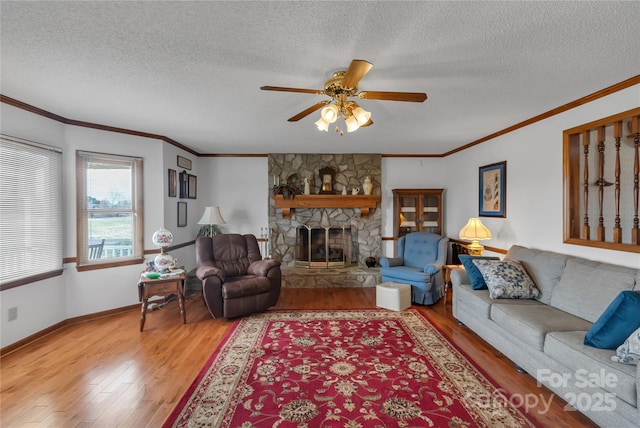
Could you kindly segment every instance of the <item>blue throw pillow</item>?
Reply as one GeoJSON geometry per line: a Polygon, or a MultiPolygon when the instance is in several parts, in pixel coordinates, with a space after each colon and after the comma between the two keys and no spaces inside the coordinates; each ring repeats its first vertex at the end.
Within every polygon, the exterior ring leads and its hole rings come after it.
{"type": "Polygon", "coordinates": [[[486,283],[480,271],[477,267],[473,262],[473,260],[498,260],[500,259],[497,257],[486,256],[488,257],[479,256],[459,255],[458,258],[465,268],[471,282],[472,289],[477,290],[487,289],[486,283]]]}
{"type": "Polygon", "coordinates": [[[622,291],[610,304],[585,335],[584,344],[590,346],[602,349],[615,349],[623,343],[631,333],[640,327],[640,291],[622,291]]]}

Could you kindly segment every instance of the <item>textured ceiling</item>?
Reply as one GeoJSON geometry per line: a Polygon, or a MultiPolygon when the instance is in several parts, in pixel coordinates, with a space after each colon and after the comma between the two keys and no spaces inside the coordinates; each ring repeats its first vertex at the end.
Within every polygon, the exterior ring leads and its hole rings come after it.
{"type": "Polygon", "coordinates": [[[640,2],[244,2],[112,2],[17,2],[1,0],[1,94],[71,119],[163,135],[204,154],[301,152],[318,153],[362,152],[412,154],[441,154],[636,75],[640,69],[640,2]],[[290,124],[286,119],[323,99],[311,94],[259,91],[263,85],[320,89],[333,72],[347,67],[353,58],[369,60],[374,68],[360,81],[360,90],[426,92],[429,98],[423,103],[365,100],[359,103],[373,114],[374,125],[343,136],[318,131],[313,124],[320,112],[290,124]]]}

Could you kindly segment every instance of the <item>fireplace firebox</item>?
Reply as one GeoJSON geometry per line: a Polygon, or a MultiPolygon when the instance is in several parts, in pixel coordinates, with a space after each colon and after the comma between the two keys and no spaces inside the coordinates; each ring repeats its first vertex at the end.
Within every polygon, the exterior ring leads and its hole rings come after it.
{"type": "Polygon", "coordinates": [[[353,242],[354,238],[350,226],[328,227],[302,225],[297,228],[295,263],[296,267],[319,268],[339,268],[353,265],[357,263],[356,244],[353,242]]]}

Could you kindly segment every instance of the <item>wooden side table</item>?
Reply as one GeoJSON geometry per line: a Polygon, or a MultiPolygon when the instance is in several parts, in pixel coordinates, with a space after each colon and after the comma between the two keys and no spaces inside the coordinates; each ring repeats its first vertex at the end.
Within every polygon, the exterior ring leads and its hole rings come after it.
{"type": "Polygon", "coordinates": [[[443,272],[445,290],[444,293],[444,304],[446,308],[448,291],[450,283],[451,283],[450,276],[452,270],[457,269],[464,269],[464,266],[460,264],[461,265],[444,265],[442,270],[443,272]]]}
{"type": "Polygon", "coordinates": [[[181,314],[182,316],[183,324],[186,324],[186,313],[184,305],[184,300],[185,282],[186,278],[184,273],[180,273],[175,275],[162,277],[155,279],[147,278],[143,273],[140,277],[138,287],[139,299],[142,303],[140,323],[140,332],[142,332],[144,327],[148,305],[148,299],[153,296],[166,296],[174,294],[177,295],[181,314]]]}

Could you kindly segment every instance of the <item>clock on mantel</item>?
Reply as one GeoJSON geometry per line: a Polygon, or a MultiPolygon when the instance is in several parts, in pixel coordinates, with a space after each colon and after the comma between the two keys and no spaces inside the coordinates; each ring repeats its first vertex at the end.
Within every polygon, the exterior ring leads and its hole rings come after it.
{"type": "Polygon", "coordinates": [[[280,195],[272,195],[275,202],[275,207],[282,210],[283,218],[287,219],[290,218],[291,210],[297,208],[303,208],[307,209],[318,208],[360,208],[361,212],[361,218],[368,218],[369,213],[371,208],[376,208],[377,204],[381,199],[380,195],[349,195],[320,194],[316,195],[295,195],[287,199],[280,195]]]}

